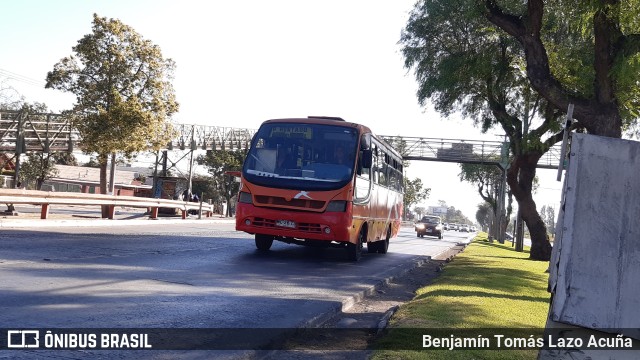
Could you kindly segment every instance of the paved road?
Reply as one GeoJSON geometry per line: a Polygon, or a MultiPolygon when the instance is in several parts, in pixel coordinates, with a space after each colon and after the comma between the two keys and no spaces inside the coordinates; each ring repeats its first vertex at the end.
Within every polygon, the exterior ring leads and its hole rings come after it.
{"type": "Polygon", "coordinates": [[[156,226],[124,226],[120,220],[115,227],[89,227],[39,228],[32,230],[3,230],[0,234],[0,309],[0,328],[257,328],[261,327],[292,328],[307,325],[340,308],[358,295],[387,278],[401,273],[427,256],[434,256],[468,237],[467,233],[447,232],[443,240],[416,237],[412,229],[403,229],[398,237],[391,240],[390,251],[387,255],[365,253],[358,263],[348,262],[343,249],[313,249],[275,242],[270,253],[261,253],[256,250],[251,236],[235,231],[230,221],[205,221],[185,223],[176,220],[171,223],[159,221],[156,226]]]}

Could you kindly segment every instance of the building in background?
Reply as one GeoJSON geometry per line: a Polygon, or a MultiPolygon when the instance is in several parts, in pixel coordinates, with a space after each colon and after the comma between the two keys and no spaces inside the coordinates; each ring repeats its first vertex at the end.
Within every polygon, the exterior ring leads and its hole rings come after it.
{"type": "Polygon", "coordinates": [[[433,215],[439,216],[443,217],[447,215],[447,212],[448,208],[444,206],[429,206],[427,212],[428,210],[428,214],[433,215]]]}
{"type": "MultiPolygon", "coordinates": [[[[100,168],[62,165],[55,165],[57,172],[56,176],[46,180],[42,186],[42,190],[47,191],[77,192],[86,193],[99,193],[100,177],[100,168]]],[[[146,192],[149,193],[152,188],[150,182],[152,179],[152,170],[147,168],[117,167],[115,177],[114,195],[140,196],[140,193],[146,192]]]]}

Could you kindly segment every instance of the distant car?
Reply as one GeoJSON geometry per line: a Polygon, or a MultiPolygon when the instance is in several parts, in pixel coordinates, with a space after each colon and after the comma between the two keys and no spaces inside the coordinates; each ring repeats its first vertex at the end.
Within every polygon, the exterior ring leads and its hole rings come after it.
{"type": "Polygon", "coordinates": [[[470,228],[469,225],[463,224],[462,226],[461,224],[459,231],[462,232],[470,232],[470,228]]]}
{"type": "Polygon", "coordinates": [[[449,226],[449,230],[458,230],[458,225],[455,223],[451,223],[449,226]]]}
{"type": "Polygon", "coordinates": [[[511,241],[513,240],[513,235],[510,233],[505,233],[505,239],[511,241]]]}
{"type": "Polygon", "coordinates": [[[449,225],[448,223],[444,223],[443,226],[443,230],[449,230],[449,225]]]}
{"type": "Polygon", "coordinates": [[[443,239],[442,231],[443,229],[440,217],[434,216],[425,216],[415,224],[415,230],[418,237],[424,237],[425,235],[438,237],[439,239],[443,239]]]}

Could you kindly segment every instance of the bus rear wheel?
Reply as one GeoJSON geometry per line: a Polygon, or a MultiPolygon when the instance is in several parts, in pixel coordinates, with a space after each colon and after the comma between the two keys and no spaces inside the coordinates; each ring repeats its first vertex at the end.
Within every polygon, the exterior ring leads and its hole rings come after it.
{"type": "Polygon", "coordinates": [[[349,260],[355,262],[359,261],[362,255],[362,250],[364,242],[365,237],[364,234],[364,230],[360,230],[362,231],[360,232],[357,240],[357,244],[349,243],[347,245],[347,255],[349,260]]]}
{"type": "Polygon", "coordinates": [[[272,245],[274,240],[273,236],[268,235],[256,234],[255,237],[255,243],[258,250],[263,251],[268,251],[272,245]]]}
{"type": "Polygon", "coordinates": [[[389,243],[391,235],[391,227],[389,227],[387,231],[387,232],[386,236],[384,240],[379,242],[378,249],[378,253],[382,254],[386,254],[388,251],[389,243]]]}
{"type": "Polygon", "coordinates": [[[388,230],[385,239],[367,243],[368,252],[371,253],[375,253],[386,254],[388,250],[389,242],[391,235],[391,228],[388,228],[388,230]]]}

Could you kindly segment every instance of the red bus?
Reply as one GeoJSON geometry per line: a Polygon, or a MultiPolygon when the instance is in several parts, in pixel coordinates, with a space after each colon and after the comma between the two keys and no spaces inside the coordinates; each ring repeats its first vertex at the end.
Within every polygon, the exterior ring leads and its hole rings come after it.
{"type": "Polygon", "coordinates": [[[387,253],[390,238],[395,237],[399,230],[403,206],[403,168],[401,154],[372,133],[368,127],[333,117],[309,117],[305,118],[267,120],[262,124],[253,139],[241,173],[241,185],[236,208],[236,230],[254,234],[256,247],[263,251],[269,250],[274,240],[292,244],[325,247],[339,247],[346,248],[349,260],[356,261],[360,259],[364,244],[370,253],[387,253]]]}

